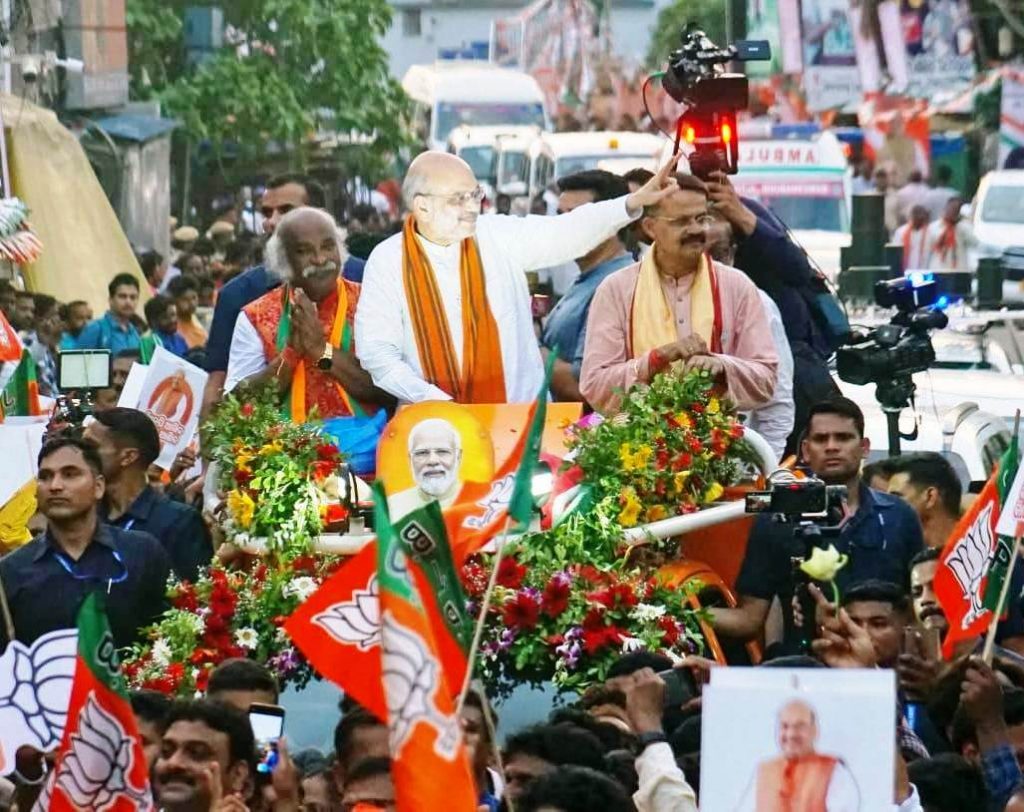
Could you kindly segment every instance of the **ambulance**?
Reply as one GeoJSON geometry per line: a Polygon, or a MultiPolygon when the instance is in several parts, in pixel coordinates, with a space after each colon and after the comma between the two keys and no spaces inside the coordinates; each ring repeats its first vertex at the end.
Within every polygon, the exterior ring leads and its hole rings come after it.
{"type": "Polygon", "coordinates": [[[739,193],[764,204],[786,224],[795,239],[831,281],[837,281],[840,266],[840,250],[851,244],[851,179],[842,145],[833,133],[825,132],[806,137],[788,138],[744,139],[742,130],[739,148],[739,173],[731,179],[739,193]]]}

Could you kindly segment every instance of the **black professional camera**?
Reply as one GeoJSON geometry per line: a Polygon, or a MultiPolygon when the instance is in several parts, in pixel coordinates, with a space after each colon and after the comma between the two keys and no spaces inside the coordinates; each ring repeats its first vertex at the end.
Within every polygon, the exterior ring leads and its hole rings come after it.
{"type": "Polygon", "coordinates": [[[691,173],[704,179],[717,170],[734,175],[738,170],[738,144],[737,113],[748,106],[748,83],[746,75],[726,72],[725,65],[732,61],[761,61],[770,59],[770,47],[767,41],[740,41],[721,49],[702,31],[690,25],[682,34],[682,46],[671,54],[662,82],[665,92],[688,108],[677,124],[676,149],[683,140],[694,149],[689,158],[691,173]]]}
{"type": "Polygon", "coordinates": [[[779,517],[781,521],[828,520],[837,515],[841,518],[843,508],[842,504],[847,496],[847,487],[840,485],[829,485],[818,479],[793,479],[773,484],[769,490],[747,492],[745,508],[747,513],[769,513],[779,517]]]}
{"type": "Polygon", "coordinates": [[[854,334],[849,346],[840,348],[837,353],[837,370],[841,380],[858,385],[873,383],[884,385],[928,369],[935,360],[935,352],[929,334],[930,330],[944,328],[949,320],[940,308],[945,304],[938,294],[937,286],[930,274],[916,274],[911,276],[877,283],[875,287],[875,302],[882,307],[895,307],[897,312],[888,324],[878,327],[866,334],[854,334]]]}

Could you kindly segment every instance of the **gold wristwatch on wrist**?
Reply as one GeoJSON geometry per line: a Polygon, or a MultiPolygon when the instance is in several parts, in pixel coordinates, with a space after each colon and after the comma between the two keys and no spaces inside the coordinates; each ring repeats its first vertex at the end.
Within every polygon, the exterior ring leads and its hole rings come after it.
{"type": "Polygon", "coordinates": [[[326,342],[323,353],[316,363],[317,368],[323,371],[328,371],[332,368],[333,362],[333,355],[334,347],[328,342],[326,342]]]}

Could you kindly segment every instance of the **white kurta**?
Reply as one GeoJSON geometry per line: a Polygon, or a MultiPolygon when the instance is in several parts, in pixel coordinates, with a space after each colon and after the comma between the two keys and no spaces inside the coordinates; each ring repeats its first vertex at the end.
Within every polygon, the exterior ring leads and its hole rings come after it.
{"type": "MultiPolygon", "coordinates": [[[[499,332],[507,402],[533,402],[543,382],[543,367],[534,328],[526,272],[560,264],[582,256],[632,221],[623,198],[582,206],[558,217],[486,215],[479,217],[476,233],[486,284],[487,299],[499,332]]],[[[394,235],[376,247],[367,261],[355,320],[355,343],[358,359],[378,387],[406,403],[451,399],[447,393],[424,380],[403,281],[402,234],[394,235]]],[[[460,245],[440,246],[418,237],[433,269],[454,347],[461,366],[463,345],[460,245]]]]}
{"type": "Polygon", "coordinates": [[[971,270],[969,255],[969,249],[973,248],[977,242],[970,224],[964,220],[959,220],[956,225],[956,241],[955,250],[949,251],[943,256],[936,247],[947,225],[943,220],[938,220],[929,224],[929,257],[928,268],[933,271],[967,271],[971,270]]]}
{"type": "Polygon", "coordinates": [[[758,292],[764,306],[771,332],[774,345],[779,358],[776,383],[772,398],[766,405],[752,411],[747,424],[761,435],[769,444],[775,453],[777,461],[782,458],[788,438],[794,427],[795,413],[795,405],[793,395],[793,378],[794,362],[780,312],[772,299],[759,288],[758,292]]]}

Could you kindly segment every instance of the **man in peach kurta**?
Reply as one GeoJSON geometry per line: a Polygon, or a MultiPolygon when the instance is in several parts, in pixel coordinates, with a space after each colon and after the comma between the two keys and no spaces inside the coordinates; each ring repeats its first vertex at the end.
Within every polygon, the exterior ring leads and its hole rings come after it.
{"type": "Polygon", "coordinates": [[[740,802],[735,808],[736,812],[861,812],[860,792],[851,772],[840,758],[815,752],[818,735],[818,725],[815,710],[805,701],[796,698],[782,706],[777,716],[777,738],[780,756],[759,762],[740,802]]]}
{"type": "Polygon", "coordinates": [[[640,262],[613,273],[599,286],[590,308],[580,384],[582,395],[596,410],[607,413],[617,411],[621,393],[637,383],[649,383],[658,372],[700,369],[712,374],[725,395],[742,410],[754,409],[770,401],[776,384],[778,360],[765,312],[755,285],[742,272],[712,260],[706,253],[707,193],[703,183],[691,175],[678,175],[679,188],[646,214],[639,225],[653,246],[640,262]]]}

